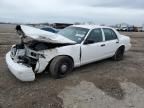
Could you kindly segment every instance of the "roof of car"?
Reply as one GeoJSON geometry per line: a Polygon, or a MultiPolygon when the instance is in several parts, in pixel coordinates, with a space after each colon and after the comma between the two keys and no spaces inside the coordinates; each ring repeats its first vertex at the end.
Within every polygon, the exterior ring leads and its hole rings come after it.
{"type": "Polygon", "coordinates": [[[73,27],[77,27],[90,29],[99,28],[112,28],[110,27],[97,25],[72,25],[73,27]]]}

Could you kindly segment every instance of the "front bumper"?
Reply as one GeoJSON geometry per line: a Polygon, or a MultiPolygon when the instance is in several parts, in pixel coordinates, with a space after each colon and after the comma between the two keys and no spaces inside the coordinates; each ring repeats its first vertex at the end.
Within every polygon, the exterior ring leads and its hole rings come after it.
{"type": "Polygon", "coordinates": [[[10,56],[10,52],[9,51],[6,55],[6,62],[10,71],[11,71],[13,75],[15,75],[16,78],[22,81],[34,81],[35,79],[35,74],[32,69],[32,67],[28,67],[24,65],[19,63],[15,63],[11,58],[10,56]]]}

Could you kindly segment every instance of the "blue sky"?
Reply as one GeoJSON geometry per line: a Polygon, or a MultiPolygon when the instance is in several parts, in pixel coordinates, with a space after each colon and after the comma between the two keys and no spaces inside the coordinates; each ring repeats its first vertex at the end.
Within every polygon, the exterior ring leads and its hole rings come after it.
{"type": "Polygon", "coordinates": [[[93,22],[97,24],[114,24],[126,22],[125,23],[140,25],[144,23],[144,5],[143,7],[144,1],[142,0],[92,0],[0,0],[0,21],[11,22],[21,22],[25,23],[30,22],[30,23],[47,22],[52,22],[50,23],[57,22],[69,22],[67,23],[76,22],[93,22]]]}

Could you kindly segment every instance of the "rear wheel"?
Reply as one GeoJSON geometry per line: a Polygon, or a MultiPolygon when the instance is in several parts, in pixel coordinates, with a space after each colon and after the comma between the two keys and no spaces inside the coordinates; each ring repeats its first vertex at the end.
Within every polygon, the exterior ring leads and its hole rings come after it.
{"type": "Polygon", "coordinates": [[[113,57],[114,60],[119,61],[123,59],[124,55],[124,47],[120,47],[116,52],[114,56],[113,57]]]}
{"type": "Polygon", "coordinates": [[[50,72],[50,75],[51,73],[52,77],[57,78],[62,78],[66,76],[67,74],[68,73],[72,71],[74,66],[73,61],[72,59],[66,56],[59,56],[55,58],[54,58],[51,63],[49,68],[50,72]]]}

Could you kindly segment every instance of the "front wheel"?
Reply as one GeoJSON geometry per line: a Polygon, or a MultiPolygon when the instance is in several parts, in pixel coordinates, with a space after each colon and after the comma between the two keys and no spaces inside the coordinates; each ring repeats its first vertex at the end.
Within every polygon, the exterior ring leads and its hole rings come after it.
{"type": "Polygon", "coordinates": [[[55,58],[54,58],[51,63],[49,68],[50,74],[53,76],[51,77],[58,78],[62,78],[66,76],[67,74],[68,73],[72,71],[74,66],[73,60],[70,58],[66,56],[59,56],[55,58]]]}
{"type": "Polygon", "coordinates": [[[113,57],[114,60],[119,61],[123,59],[124,55],[124,47],[120,47],[116,52],[114,56],[113,57]]]}

